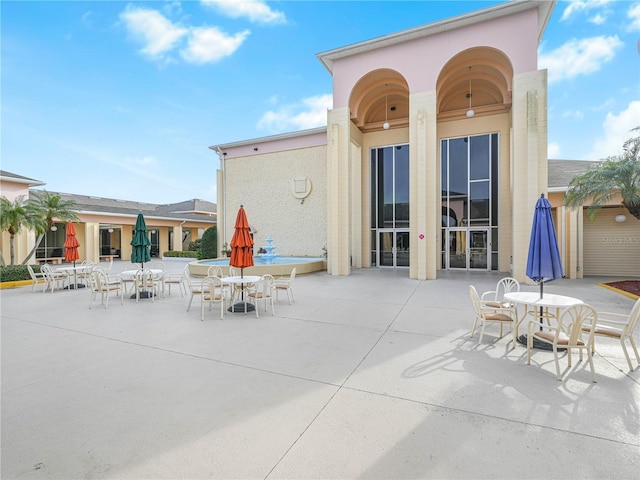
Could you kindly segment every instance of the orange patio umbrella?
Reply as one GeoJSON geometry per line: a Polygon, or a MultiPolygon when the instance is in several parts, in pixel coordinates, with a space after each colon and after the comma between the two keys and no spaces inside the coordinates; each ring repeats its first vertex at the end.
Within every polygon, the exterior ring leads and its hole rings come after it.
{"type": "Polygon", "coordinates": [[[78,284],[77,279],[77,272],[75,269],[75,263],[79,258],[78,248],[80,244],[76,237],[76,233],[74,225],[71,221],[68,221],[66,228],[66,238],[64,243],[65,251],[64,257],[66,262],[73,262],[74,270],[74,284],[69,284],[69,286],[64,288],[83,288],[86,285],[78,284]]]}
{"type": "MultiPolygon", "coordinates": [[[[250,229],[244,208],[241,205],[236,218],[234,233],[230,243],[230,246],[232,250],[229,265],[241,269],[241,277],[243,277],[243,269],[254,265],[253,258],[253,239],[250,234],[250,229]]],[[[228,311],[235,312],[246,312],[252,310],[253,306],[244,301],[244,283],[241,287],[243,297],[241,302],[230,307],[228,311]]]]}
{"type": "Polygon", "coordinates": [[[73,262],[75,267],[75,261],[79,259],[79,255],[78,248],[80,244],[76,237],[76,231],[73,222],[69,221],[68,220],[66,230],[66,239],[63,245],[65,248],[65,261],[69,262],[73,262]]]}
{"type": "Polygon", "coordinates": [[[241,205],[237,215],[235,226],[235,230],[232,238],[230,244],[232,250],[229,265],[242,269],[254,265],[253,256],[253,249],[254,241],[250,234],[250,229],[244,208],[241,205]]]}

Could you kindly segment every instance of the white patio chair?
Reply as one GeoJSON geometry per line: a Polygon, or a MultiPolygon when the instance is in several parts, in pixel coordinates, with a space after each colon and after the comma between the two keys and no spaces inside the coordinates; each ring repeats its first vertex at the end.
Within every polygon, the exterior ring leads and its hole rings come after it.
{"type": "Polygon", "coordinates": [[[91,294],[89,307],[91,310],[94,301],[98,294],[101,296],[101,303],[104,308],[108,308],[108,305],[110,293],[114,292],[121,298],[121,305],[123,304],[124,286],[121,279],[117,277],[109,277],[101,268],[95,268],[90,272],[88,281],[91,294]]]}
{"type": "Polygon", "coordinates": [[[186,266],[183,272],[177,273],[165,273],[162,278],[162,288],[163,296],[165,296],[165,292],[167,289],[170,296],[171,294],[171,285],[178,285],[182,298],[186,292],[186,289],[183,282],[184,280],[185,271],[188,275],[188,266],[186,266]]]}
{"type": "MultiPolygon", "coordinates": [[[[634,370],[631,359],[625,344],[625,340],[628,340],[635,354],[636,360],[640,365],[640,356],[633,338],[634,331],[640,319],[640,299],[638,299],[633,306],[629,315],[606,312],[598,312],[597,321],[594,332],[594,337],[618,339],[621,345],[630,370],[634,370]]],[[[592,352],[595,352],[595,339],[592,339],[592,352]]]]}
{"type": "Polygon", "coordinates": [[[480,300],[482,305],[495,308],[501,308],[510,309],[512,306],[510,302],[504,300],[504,294],[512,292],[520,292],[520,284],[515,278],[509,277],[505,277],[498,281],[495,290],[485,292],[481,295],[480,300]]]}
{"type": "Polygon", "coordinates": [[[296,268],[294,267],[288,277],[282,277],[275,280],[275,288],[276,302],[278,299],[278,292],[282,290],[286,291],[289,303],[290,304],[295,301],[292,288],[295,279],[296,273],[296,268]]]}
{"type": "Polygon", "coordinates": [[[563,378],[560,371],[558,355],[558,348],[567,350],[568,367],[572,367],[572,350],[579,349],[579,357],[582,362],[582,351],[586,350],[590,366],[592,382],[596,382],[595,372],[592,355],[593,338],[598,317],[596,310],[592,306],[585,304],[578,304],[569,307],[561,313],[557,321],[550,324],[542,324],[536,320],[529,321],[528,328],[527,355],[527,363],[530,365],[534,339],[551,345],[554,357],[557,378],[560,382],[563,378]]]}
{"type": "Polygon", "coordinates": [[[471,334],[473,338],[478,323],[482,324],[481,332],[479,342],[481,344],[484,335],[485,329],[487,323],[497,323],[500,327],[500,337],[503,337],[503,325],[509,325],[512,333],[513,349],[516,345],[516,332],[517,318],[514,312],[500,307],[489,307],[482,304],[479,296],[474,286],[469,285],[468,289],[475,316],[471,334]]]}
{"type": "Polygon", "coordinates": [[[152,303],[155,301],[155,298],[159,293],[162,281],[161,282],[161,277],[156,276],[149,270],[138,270],[135,275],[135,280],[134,284],[135,288],[136,303],[138,303],[143,293],[151,297],[152,303]]]}
{"type": "Polygon", "coordinates": [[[220,304],[220,319],[222,320],[224,315],[225,301],[225,296],[221,279],[217,276],[213,275],[209,276],[202,280],[201,297],[201,320],[204,321],[204,312],[205,304],[209,304],[209,311],[211,311],[213,304],[218,303],[220,304]]]}
{"type": "Polygon", "coordinates": [[[254,305],[255,309],[256,317],[259,317],[259,302],[264,302],[264,310],[267,311],[267,303],[271,304],[272,316],[275,315],[273,296],[274,298],[275,280],[273,276],[265,273],[257,283],[251,285],[246,291],[247,300],[254,305]]]}
{"type": "Polygon", "coordinates": [[[32,285],[32,292],[35,292],[36,285],[41,284],[43,285],[43,292],[45,292],[48,284],[45,272],[40,271],[36,273],[31,265],[27,265],[28,272],[33,282],[32,285]]]}
{"type": "Polygon", "coordinates": [[[62,289],[67,285],[69,281],[69,277],[68,273],[54,270],[52,268],[50,265],[45,263],[41,266],[41,270],[45,275],[45,279],[47,283],[45,290],[49,288],[53,294],[54,288],[62,289]]]}

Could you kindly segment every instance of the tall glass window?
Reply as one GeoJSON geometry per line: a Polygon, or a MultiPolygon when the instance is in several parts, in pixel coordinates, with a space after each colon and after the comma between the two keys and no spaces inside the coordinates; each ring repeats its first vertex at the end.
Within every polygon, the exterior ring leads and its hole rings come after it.
{"type": "Polygon", "coordinates": [[[480,265],[496,270],[498,266],[498,234],[498,185],[499,135],[493,134],[446,139],[441,141],[442,201],[442,237],[443,241],[442,260],[442,268],[476,268],[480,265]],[[476,238],[475,247],[471,246],[472,242],[466,240],[476,238]]]}
{"type": "Polygon", "coordinates": [[[371,196],[371,214],[372,265],[383,266],[408,266],[409,250],[408,235],[399,235],[408,231],[409,227],[409,148],[407,144],[372,149],[370,158],[371,166],[371,180],[370,184],[371,196]]]}

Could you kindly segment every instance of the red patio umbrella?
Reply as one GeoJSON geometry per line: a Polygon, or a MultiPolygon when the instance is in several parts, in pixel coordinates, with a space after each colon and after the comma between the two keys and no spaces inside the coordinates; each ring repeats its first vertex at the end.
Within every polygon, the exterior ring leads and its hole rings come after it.
{"type": "Polygon", "coordinates": [[[64,243],[65,251],[64,257],[66,262],[73,262],[74,270],[74,276],[75,282],[72,286],[71,283],[68,288],[81,288],[85,286],[77,283],[77,272],[75,269],[75,262],[79,259],[79,255],[78,248],[80,244],[76,237],[76,231],[73,222],[69,221],[68,220],[66,230],[66,238],[64,243]]]}
{"type": "MultiPolygon", "coordinates": [[[[229,265],[241,269],[241,276],[243,276],[243,269],[254,265],[253,256],[253,249],[254,241],[250,234],[250,229],[244,208],[241,205],[236,218],[234,233],[230,243],[230,246],[232,250],[229,265]]],[[[230,310],[234,312],[241,311],[247,311],[252,309],[253,305],[245,305],[243,297],[243,302],[232,306],[230,310]]],[[[241,286],[244,294],[244,285],[241,286]]]]}
{"type": "Polygon", "coordinates": [[[69,262],[73,262],[75,268],[75,261],[79,259],[79,255],[78,248],[80,245],[76,237],[76,231],[73,222],[68,221],[66,231],[66,239],[63,245],[65,248],[65,261],[69,262]]]}
{"type": "Polygon", "coordinates": [[[229,265],[242,269],[254,265],[253,256],[253,249],[254,241],[250,234],[249,224],[242,204],[237,215],[235,226],[235,230],[232,238],[230,244],[232,250],[229,265]]]}

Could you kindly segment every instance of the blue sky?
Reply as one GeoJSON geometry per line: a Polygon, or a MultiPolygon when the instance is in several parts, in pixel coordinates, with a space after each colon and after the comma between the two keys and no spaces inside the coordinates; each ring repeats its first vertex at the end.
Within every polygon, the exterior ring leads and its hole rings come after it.
{"type": "MultiPolygon", "coordinates": [[[[496,1],[296,1],[227,0],[122,2],[110,1],[5,1],[0,2],[1,24],[1,169],[43,181],[47,190],[156,203],[171,203],[198,197],[215,203],[217,156],[208,146],[326,125],[326,109],[331,108],[331,77],[316,57],[318,53],[501,3],[496,1]]],[[[598,159],[618,154],[631,129],[640,125],[640,0],[559,1],[539,49],[539,68],[549,69],[549,158],[598,159]]]]}

